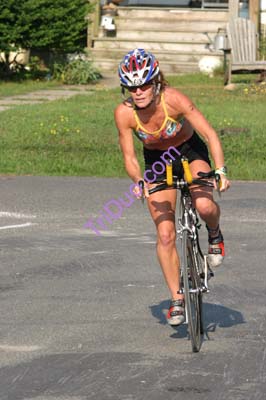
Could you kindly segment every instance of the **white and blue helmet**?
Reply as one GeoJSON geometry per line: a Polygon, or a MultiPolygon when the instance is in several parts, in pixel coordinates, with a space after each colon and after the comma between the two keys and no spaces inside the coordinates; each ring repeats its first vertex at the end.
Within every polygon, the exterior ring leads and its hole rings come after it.
{"type": "Polygon", "coordinates": [[[155,77],[159,74],[159,63],[153,54],[142,49],[134,49],[125,55],[118,68],[118,72],[120,80],[121,85],[124,87],[128,87],[141,86],[151,81],[155,77]]]}

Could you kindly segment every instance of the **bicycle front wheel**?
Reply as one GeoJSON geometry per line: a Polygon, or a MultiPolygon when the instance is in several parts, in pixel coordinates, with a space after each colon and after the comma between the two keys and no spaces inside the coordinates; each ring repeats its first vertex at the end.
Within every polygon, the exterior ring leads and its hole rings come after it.
{"type": "Polygon", "coordinates": [[[188,232],[184,230],[182,241],[182,258],[183,266],[182,270],[183,278],[183,283],[185,299],[186,315],[191,343],[193,352],[198,352],[201,346],[203,329],[202,324],[202,293],[200,289],[200,278],[198,274],[196,261],[195,256],[193,249],[191,240],[188,236],[188,232]]]}

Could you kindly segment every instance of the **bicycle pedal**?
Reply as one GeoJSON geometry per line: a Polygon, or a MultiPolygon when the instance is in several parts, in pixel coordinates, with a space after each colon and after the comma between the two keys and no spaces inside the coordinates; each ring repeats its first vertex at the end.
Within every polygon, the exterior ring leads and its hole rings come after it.
{"type": "MultiPolygon", "coordinates": [[[[207,280],[212,279],[210,278],[214,277],[214,273],[212,271],[208,271],[207,274],[207,280]]],[[[203,273],[200,275],[203,280],[205,279],[205,273],[203,273]]]]}
{"type": "MultiPolygon", "coordinates": [[[[207,280],[212,279],[210,278],[214,277],[214,273],[213,272],[209,272],[208,270],[207,275],[207,280]]],[[[205,274],[203,271],[200,275],[200,277],[204,282],[205,278],[205,274]]]]}
{"type": "Polygon", "coordinates": [[[211,269],[209,265],[208,266],[207,271],[208,275],[208,279],[212,278],[213,276],[214,278],[214,273],[212,269],[211,269]]]}

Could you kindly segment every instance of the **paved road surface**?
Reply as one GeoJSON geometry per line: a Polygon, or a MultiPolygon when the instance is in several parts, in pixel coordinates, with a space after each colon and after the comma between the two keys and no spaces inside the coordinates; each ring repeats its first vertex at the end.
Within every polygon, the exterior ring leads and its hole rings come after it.
{"type": "MultiPolygon", "coordinates": [[[[155,240],[154,229],[146,208],[137,202],[123,212],[122,217],[114,222],[102,236],[96,236],[94,232],[82,227],[89,217],[98,217],[107,201],[123,196],[131,183],[126,179],[68,178],[48,177],[0,177],[0,261],[0,400],[188,400],[194,399],[221,400],[264,400],[266,389],[266,295],[265,248],[266,214],[265,203],[266,183],[251,183],[235,182],[231,190],[221,200],[223,212],[222,225],[226,240],[227,257],[224,267],[220,268],[211,282],[211,293],[205,297],[205,339],[200,353],[192,354],[185,326],[175,329],[166,324],[165,315],[168,304],[168,295],[155,254],[155,240]]],[[[202,239],[206,240],[206,233],[202,231],[202,239]]]]}

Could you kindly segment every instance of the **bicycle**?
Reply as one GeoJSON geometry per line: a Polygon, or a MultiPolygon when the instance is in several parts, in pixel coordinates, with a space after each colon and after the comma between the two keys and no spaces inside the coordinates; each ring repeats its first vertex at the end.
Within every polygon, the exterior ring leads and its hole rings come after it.
{"type": "Polygon", "coordinates": [[[149,195],[162,190],[176,189],[180,190],[180,209],[178,221],[179,226],[177,239],[181,239],[181,255],[180,278],[180,294],[184,294],[185,300],[185,312],[186,318],[184,323],[187,324],[193,352],[199,352],[202,342],[202,337],[204,333],[203,318],[203,303],[202,298],[204,294],[209,292],[208,281],[214,275],[208,263],[208,257],[202,253],[199,241],[199,233],[200,225],[197,213],[192,203],[192,199],[189,187],[195,185],[214,187],[214,183],[208,180],[214,178],[218,189],[220,176],[213,171],[208,173],[198,172],[199,178],[193,179],[189,167],[188,161],[184,156],[181,160],[184,171],[184,179],[179,179],[173,175],[172,168],[172,163],[166,164],[166,180],[149,190],[149,195]]]}

